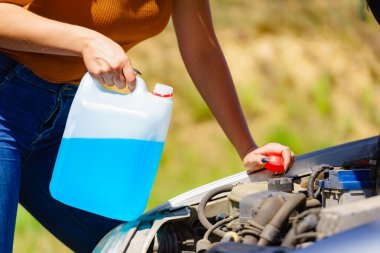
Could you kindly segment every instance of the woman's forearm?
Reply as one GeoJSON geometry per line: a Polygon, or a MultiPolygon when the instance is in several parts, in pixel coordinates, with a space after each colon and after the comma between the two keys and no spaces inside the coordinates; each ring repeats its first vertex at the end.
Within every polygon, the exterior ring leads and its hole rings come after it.
{"type": "Polygon", "coordinates": [[[191,59],[185,60],[188,71],[190,75],[201,95],[206,102],[219,124],[242,158],[248,153],[257,147],[252,138],[241,108],[235,88],[225,59],[219,47],[215,47],[196,62],[190,63],[191,59]]]}
{"type": "Polygon", "coordinates": [[[87,69],[92,75],[96,79],[100,82],[110,85],[115,85],[121,89],[128,85],[129,89],[134,90],[136,76],[130,61],[124,50],[120,45],[98,32],[84,27],[69,24],[56,21],[42,17],[20,7],[12,4],[0,3],[0,48],[29,52],[59,55],[82,57],[87,69]]]}
{"type": "Polygon", "coordinates": [[[252,138],[242,111],[234,85],[225,59],[214,32],[211,17],[208,1],[179,0],[175,0],[173,6],[173,21],[181,54],[189,74],[201,95],[211,110],[216,119],[242,158],[248,153],[257,147],[252,138]]]}
{"type": "Polygon", "coordinates": [[[42,17],[14,4],[0,3],[0,47],[6,49],[21,51],[41,53],[72,56],[81,56],[82,49],[90,39],[100,35],[96,32],[86,28],[56,21],[42,17]]]}

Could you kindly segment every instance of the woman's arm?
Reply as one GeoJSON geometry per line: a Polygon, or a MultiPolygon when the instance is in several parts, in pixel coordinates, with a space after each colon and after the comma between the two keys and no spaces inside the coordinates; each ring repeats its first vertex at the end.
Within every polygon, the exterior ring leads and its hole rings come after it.
{"type": "Polygon", "coordinates": [[[285,166],[288,167],[294,159],[294,155],[289,148],[278,144],[271,144],[258,148],[251,136],[237,96],[231,75],[214,31],[212,21],[209,4],[207,0],[174,0],[172,16],[181,55],[189,74],[198,90],[227,136],[234,146],[239,154],[248,170],[254,170],[264,167],[261,158],[272,152],[282,154],[284,158],[285,166]]]}
{"type": "Polygon", "coordinates": [[[83,57],[86,66],[89,71],[98,81],[112,85],[116,85],[120,88],[124,88],[126,83],[132,83],[135,79],[135,75],[129,59],[122,48],[112,40],[93,30],[78,26],[64,23],[45,18],[35,14],[17,5],[5,3],[0,3],[0,48],[29,52],[60,55],[83,57]]]}

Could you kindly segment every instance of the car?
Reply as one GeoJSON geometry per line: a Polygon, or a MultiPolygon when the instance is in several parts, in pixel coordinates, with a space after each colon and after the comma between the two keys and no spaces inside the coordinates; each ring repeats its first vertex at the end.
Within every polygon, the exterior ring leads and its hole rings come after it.
{"type": "Polygon", "coordinates": [[[251,174],[243,172],[215,181],[182,194],[145,213],[135,220],[123,223],[112,230],[99,242],[93,252],[119,253],[124,252],[205,252],[209,253],[226,252],[267,252],[276,253],[298,252],[303,253],[326,252],[380,252],[380,185],[380,136],[367,138],[331,147],[298,156],[292,169],[283,175],[277,175],[265,169],[251,174]]]}

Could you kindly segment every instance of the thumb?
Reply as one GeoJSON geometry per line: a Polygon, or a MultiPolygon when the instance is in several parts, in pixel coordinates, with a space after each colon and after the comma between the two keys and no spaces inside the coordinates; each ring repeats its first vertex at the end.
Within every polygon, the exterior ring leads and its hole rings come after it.
{"type": "Polygon", "coordinates": [[[258,154],[250,154],[244,158],[244,165],[248,173],[250,173],[261,169],[264,168],[265,163],[268,161],[268,158],[265,156],[258,154]]]}

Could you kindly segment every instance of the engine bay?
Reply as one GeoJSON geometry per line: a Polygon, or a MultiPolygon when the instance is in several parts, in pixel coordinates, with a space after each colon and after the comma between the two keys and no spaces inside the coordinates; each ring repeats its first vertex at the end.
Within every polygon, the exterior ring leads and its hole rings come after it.
{"type": "Polygon", "coordinates": [[[252,253],[285,253],[297,251],[301,253],[336,252],[356,253],[364,250],[368,253],[377,253],[380,246],[380,173],[380,140],[379,135],[365,139],[350,142],[297,156],[293,168],[284,175],[277,174],[264,170],[249,174],[243,172],[229,176],[196,188],[175,197],[148,211],[137,219],[123,223],[113,229],[99,241],[92,253],[132,253],[136,252],[163,253],[252,253]]]}
{"type": "Polygon", "coordinates": [[[290,177],[275,175],[267,180],[258,182],[250,182],[224,185],[211,190],[204,195],[198,204],[190,205],[186,207],[190,213],[189,217],[167,222],[161,226],[154,241],[147,252],[163,252],[167,253],[182,252],[212,253],[221,252],[262,252],[255,249],[274,248],[283,252],[288,252],[307,247],[323,239],[346,230],[380,218],[379,173],[380,150],[378,147],[373,156],[344,161],[340,166],[327,164],[318,164],[314,166],[305,173],[290,177]]]}

